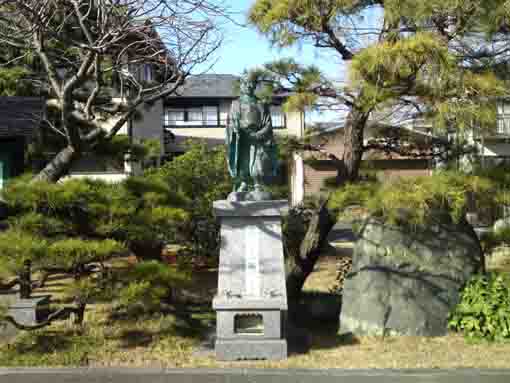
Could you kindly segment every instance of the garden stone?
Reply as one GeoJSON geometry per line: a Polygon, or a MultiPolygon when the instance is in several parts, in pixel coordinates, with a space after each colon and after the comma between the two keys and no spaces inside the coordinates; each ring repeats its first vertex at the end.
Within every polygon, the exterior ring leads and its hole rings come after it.
{"type": "Polygon", "coordinates": [[[445,335],[447,331],[447,317],[460,300],[459,292],[473,274],[483,270],[483,254],[478,240],[471,226],[466,223],[454,224],[450,219],[434,217],[434,224],[424,228],[408,229],[398,226],[385,224],[374,218],[369,218],[364,225],[354,249],[352,271],[347,275],[344,285],[342,305],[340,317],[340,332],[358,335],[404,335],[437,336],[445,335]]]}

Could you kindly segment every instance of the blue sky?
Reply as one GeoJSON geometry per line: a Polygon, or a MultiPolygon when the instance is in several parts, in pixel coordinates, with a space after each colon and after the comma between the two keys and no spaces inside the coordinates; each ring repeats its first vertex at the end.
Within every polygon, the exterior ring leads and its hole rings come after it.
{"type": "MultiPolygon", "coordinates": [[[[218,60],[210,72],[215,73],[241,74],[246,69],[282,58],[288,57],[292,57],[297,61],[303,64],[316,64],[329,73],[334,73],[342,70],[342,66],[339,59],[331,61],[331,53],[327,59],[323,53],[321,56],[317,49],[308,46],[279,49],[271,46],[268,39],[260,34],[251,26],[245,27],[231,23],[227,23],[224,28],[225,32],[225,41],[218,54],[218,60]]],[[[230,0],[231,7],[239,14],[234,18],[241,24],[245,24],[247,12],[255,0],[230,0]]]]}
{"type": "MultiPolygon", "coordinates": [[[[260,34],[251,26],[246,27],[227,22],[224,28],[225,36],[224,44],[217,53],[217,60],[211,69],[204,67],[207,72],[221,74],[242,74],[246,69],[282,58],[291,57],[301,64],[316,64],[330,79],[341,80],[345,78],[345,65],[339,57],[329,49],[319,49],[309,46],[305,46],[280,49],[271,46],[268,39],[260,34]]],[[[236,21],[240,24],[246,24],[248,10],[255,0],[227,0],[233,11],[237,12],[236,21]]],[[[365,25],[377,23],[377,15],[371,10],[360,23],[365,25]]],[[[331,120],[333,116],[329,113],[324,115],[313,114],[313,120],[331,120]]]]}

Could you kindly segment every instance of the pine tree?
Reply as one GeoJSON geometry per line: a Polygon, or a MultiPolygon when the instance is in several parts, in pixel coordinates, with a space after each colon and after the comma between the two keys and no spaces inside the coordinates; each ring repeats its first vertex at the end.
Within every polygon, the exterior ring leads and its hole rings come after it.
{"type": "Polygon", "coordinates": [[[297,93],[286,103],[289,108],[305,108],[319,103],[348,108],[344,129],[344,152],[338,162],[338,182],[343,183],[357,179],[364,149],[364,132],[371,118],[382,113],[393,114],[393,123],[399,111],[405,110],[408,117],[429,119],[436,129],[474,129],[494,125],[496,116],[495,99],[507,93],[504,84],[495,76],[493,64],[506,58],[503,51],[489,49],[490,43],[496,40],[507,25],[508,2],[500,0],[489,1],[473,0],[462,1],[450,0],[433,1],[407,0],[326,0],[322,1],[292,0],[257,0],[250,10],[249,19],[274,45],[282,47],[300,44],[309,44],[343,60],[350,67],[346,86],[337,86],[316,68],[302,66],[294,60],[285,60],[267,65],[265,69],[278,77],[284,86],[297,93]],[[371,25],[363,20],[370,15],[380,16],[377,25],[371,25]]]}
{"type": "MultiPolygon", "coordinates": [[[[509,2],[501,0],[429,0],[256,0],[249,13],[249,21],[278,48],[306,44],[330,55],[332,61],[342,60],[348,68],[348,76],[341,86],[315,67],[302,65],[292,58],[265,65],[261,70],[274,79],[275,87],[294,92],[285,105],[289,109],[303,109],[309,107],[332,109],[346,108],[343,153],[327,153],[337,166],[337,185],[343,185],[357,181],[364,151],[378,147],[378,142],[365,145],[365,130],[371,122],[385,115],[391,115],[388,124],[398,123],[407,118],[428,120],[440,133],[453,128],[459,131],[486,129],[494,126],[496,117],[496,99],[506,94],[505,84],[497,75],[495,67],[505,62],[505,49],[490,49],[494,41],[504,41],[508,28],[509,2]],[[366,22],[367,16],[374,16],[376,23],[366,22]]],[[[292,247],[296,250],[291,255],[292,267],[286,281],[289,297],[298,297],[307,277],[312,271],[336,217],[330,210],[327,201],[311,211],[308,220],[299,211],[295,214],[304,234],[303,241],[292,247]]],[[[289,142],[289,148],[300,150],[318,150],[306,142],[289,142]]],[[[391,145],[382,145],[382,150],[401,150],[391,139],[391,145]]]]}

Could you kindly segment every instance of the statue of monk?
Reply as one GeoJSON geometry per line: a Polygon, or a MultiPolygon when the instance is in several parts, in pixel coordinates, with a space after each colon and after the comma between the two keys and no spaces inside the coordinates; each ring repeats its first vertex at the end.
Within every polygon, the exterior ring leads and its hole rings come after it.
{"type": "MultiPolygon", "coordinates": [[[[277,167],[276,146],[274,139],[270,110],[268,104],[259,105],[253,97],[241,97],[240,101],[233,103],[229,122],[227,126],[227,135],[226,139],[228,151],[228,161],[229,171],[234,180],[234,192],[246,192],[251,188],[254,192],[251,196],[257,195],[253,199],[269,199],[267,193],[263,195],[263,186],[267,184],[269,179],[276,175],[277,167]]],[[[251,199],[249,194],[247,199],[251,199]]]]}

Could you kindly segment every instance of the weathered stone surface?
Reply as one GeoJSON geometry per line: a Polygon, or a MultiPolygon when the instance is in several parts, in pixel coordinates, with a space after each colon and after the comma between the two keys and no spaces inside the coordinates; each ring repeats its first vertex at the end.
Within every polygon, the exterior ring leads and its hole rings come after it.
{"type": "Polygon", "coordinates": [[[249,341],[237,339],[222,340],[218,339],[216,342],[215,351],[218,359],[228,361],[265,359],[266,360],[279,360],[287,358],[287,343],[285,339],[262,340],[249,340],[249,341]]]}
{"type": "Polygon", "coordinates": [[[19,299],[13,302],[9,307],[8,314],[19,324],[28,326],[32,326],[45,319],[49,313],[50,296],[45,295],[43,296],[34,297],[26,299],[19,299]]]}
{"type": "Polygon", "coordinates": [[[288,212],[288,201],[284,200],[256,201],[235,201],[222,200],[213,202],[214,214],[219,217],[263,217],[265,216],[280,217],[288,212]]]}
{"type": "Polygon", "coordinates": [[[215,343],[216,358],[223,360],[250,359],[281,359],[287,357],[287,349],[282,326],[287,308],[287,299],[282,239],[281,216],[288,207],[286,201],[246,201],[242,202],[216,201],[214,205],[215,214],[221,219],[221,241],[217,296],[213,300],[213,308],[217,314],[217,337],[215,343]],[[255,333],[250,333],[248,324],[253,320],[259,323],[255,333]],[[239,331],[235,331],[237,322],[239,331]]]}
{"type": "Polygon", "coordinates": [[[471,227],[466,224],[456,225],[443,220],[426,229],[407,230],[401,227],[385,225],[373,219],[368,219],[365,224],[354,250],[352,270],[347,276],[344,285],[342,307],[340,317],[340,333],[352,332],[357,335],[380,335],[384,334],[437,336],[444,335],[447,331],[447,316],[459,301],[459,291],[472,275],[483,268],[483,256],[478,240],[471,227]]]}

